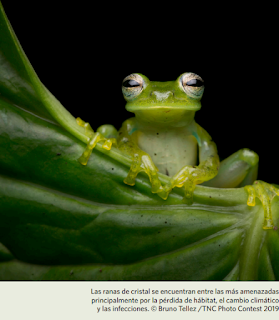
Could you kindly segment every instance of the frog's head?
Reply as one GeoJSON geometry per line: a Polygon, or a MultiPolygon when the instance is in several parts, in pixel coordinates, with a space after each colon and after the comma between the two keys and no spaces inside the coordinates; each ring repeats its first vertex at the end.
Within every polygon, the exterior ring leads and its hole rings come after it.
{"type": "Polygon", "coordinates": [[[176,126],[183,125],[183,122],[188,122],[194,118],[194,113],[202,107],[200,101],[202,97],[204,89],[204,84],[201,77],[193,73],[188,72],[181,75],[175,81],[161,82],[150,81],[147,77],[139,73],[135,73],[128,76],[123,80],[122,89],[124,97],[127,102],[126,107],[127,111],[133,112],[138,119],[146,123],[176,126]]]}

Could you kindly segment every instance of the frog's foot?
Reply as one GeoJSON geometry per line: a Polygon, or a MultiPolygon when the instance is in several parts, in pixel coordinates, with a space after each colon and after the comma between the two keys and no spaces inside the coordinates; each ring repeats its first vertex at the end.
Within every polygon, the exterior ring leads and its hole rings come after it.
{"type": "Polygon", "coordinates": [[[108,139],[104,137],[99,133],[97,132],[90,138],[85,150],[82,155],[78,160],[82,165],[86,165],[87,164],[89,159],[92,152],[92,151],[98,142],[103,140],[105,141],[103,145],[102,146],[104,149],[109,150],[111,149],[112,144],[116,144],[116,139],[114,138],[108,139]]]}
{"type": "Polygon", "coordinates": [[[103,145],[101,146],[105,149],[110,151],[112,144],[117,144],[117,142],[115,138],[111,138],[107,139],[100,133],[99,132],[95,133],[94,132],[89,123],[84,122],[81,118],[77,118],[76,120],[79,125],[85,128],[85,134],[89,137],[87,146],[81,157],[77,160],[83,165],[87,164],[93,149],[99,141],[104,141],[103,145]]]}
{"type": "Polygon", "coordinates": [[[195,188],[197,184],[202,182],[201,179],[202,173],[201,175],[201,170],[200,170],[196,167],[188,166],[183,167],[178,173],[171,178],[170,182],[165,185],[164,188],[163,192],[159,194],[163,199],[167,199],[168,196],[171,191],[174,187],[184,187],[184,200],[186,204],[191,205],[193,202],[193,195],[195,188]]]}
{"type": "Polygon", "coordinates": [[[168,195],[174,187],[184,187],[184,201],[190,206],[193,202],[193,195],[196,185],[213,178],[213,177],[217,175],[218,171],[219,161],[218,157],[210,157],[209,159],[203,162],[198,166],[194,167],[188,165],[184,167],[176,174],[172,177],[170,182],[165,185],[164,190],[167,198],[168,195]]]}
{"type": "Polygon", "coordinates": [[[128,174],[126,178],[124,179],[124,183],[129,184],[127,185],[134,186],[135,184],[135,180],[139,172],[145,172],[148,176],[152,186],[151,191],[153,193],[158,193],[161,197],[160,192],[163,192],[163,188],[157,174],[158,170],[156,166],[154,164],[149,155],[143,152],[139,152],[133,155],[133,161],[128,174]]]}
{"type": "Polygon", "coordinates": [[[262,181],[257,180],[252,184],[254,185],[249,185],[244,187],[248,192],[248,196],[247,205],[251,206],[255,206],[255,201],[256,197],[259,198],[263,206],[264,212],[264,222],[263,229],[272,229],[273,227],[273,223],[271,211],[271,202],[273,198],[277,195],[279,196],[279,189],[274,187],[274,186],[262,181]]]}

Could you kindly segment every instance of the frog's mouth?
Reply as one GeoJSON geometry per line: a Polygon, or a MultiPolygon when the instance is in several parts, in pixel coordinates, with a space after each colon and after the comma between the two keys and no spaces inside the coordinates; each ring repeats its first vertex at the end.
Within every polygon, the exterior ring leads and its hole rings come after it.
{"type": "Polygon", "coordinates": [[[144,111],[144,109],[147,113],[150,110],[161,110],[164,112],[170,112],[173,110],[183,110],[188,111],[186,110],[192,111],[196,111],[200,110],[201,106],[196,106],[192,105],[194,106],[147,106],[149,107],[143,106],[128,106],[127,105],[126,110],[131,112],[140,111],[144,111]]]}
{"type": "Polygon", "coordinates": [[[131,108],[127,108],[127,112],[128,111],[135,113],[137,119],[151,124],[160,123],[165,125],[169,124],[174,125],[184,122],[183,123],[187,122],[191,119],[193,119],[196,111],[201,108],[193,107],[171,106],[158,106],[140,107],[134,106],[131,108]]]}

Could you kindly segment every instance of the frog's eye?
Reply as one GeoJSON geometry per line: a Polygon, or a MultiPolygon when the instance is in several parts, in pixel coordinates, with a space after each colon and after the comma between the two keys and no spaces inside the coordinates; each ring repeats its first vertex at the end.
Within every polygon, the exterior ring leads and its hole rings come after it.
{"type": "Polygon", "coordinates": [[[181,76],[180,81],[181,85],[186,94],[191,97],[195,99],[200,99],[202,96],[204,89],[204,82],[202,78],[196,74],[192,73],[185,73],[181,76]]]}
{"type": "Polygon", "coordinates": [[[140,75],[136,74],[131,74],[124,79],[122,85],[122,91],[125,99],[127,100],[131,100],[140,94],[143,88],[143,79],[140,75]]]}

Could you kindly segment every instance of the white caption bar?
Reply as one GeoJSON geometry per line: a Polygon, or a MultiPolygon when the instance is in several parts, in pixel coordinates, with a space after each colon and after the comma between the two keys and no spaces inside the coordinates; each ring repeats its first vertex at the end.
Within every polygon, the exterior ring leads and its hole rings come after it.
{"type": "Polygon", "coordinates": [[[0,282],[1,305],[0,312],[0,319],[11,319],[24,318],[40,320],[49,319],[101,319],[127,319],[133,317],[140,319],[144,316],[145,320],[159,316],[160,320],[169,318],[184,319],[188,317],[192,319],[201,319],[205,317],[215,319],[245,319],[249,314],[255,320],[267,315],[269,319],[279,319],[279,282],[273,282],[144,282],[97,282],[0,282]]]}

